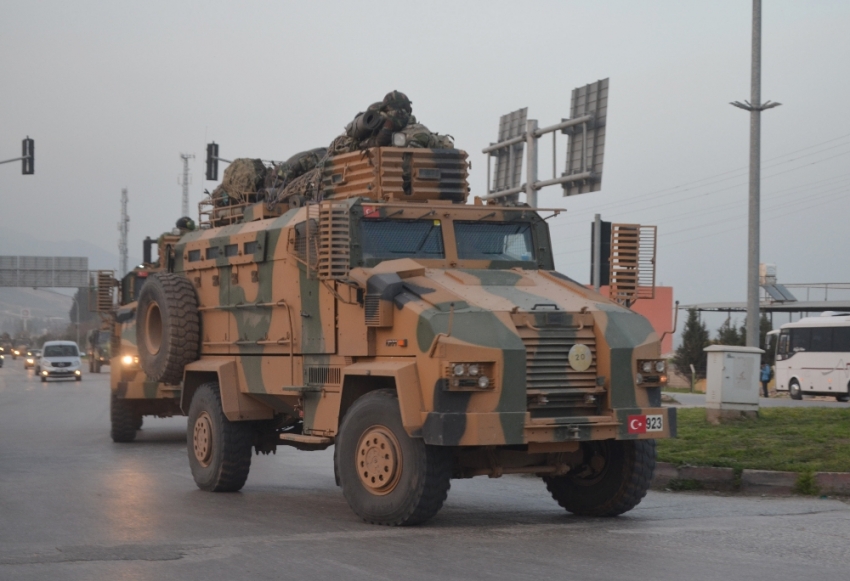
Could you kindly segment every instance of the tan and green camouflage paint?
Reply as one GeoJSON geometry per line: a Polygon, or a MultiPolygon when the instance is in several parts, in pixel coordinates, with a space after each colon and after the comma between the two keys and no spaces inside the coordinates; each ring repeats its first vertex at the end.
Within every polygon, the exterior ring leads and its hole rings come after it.
{"type": "MultiPolygon", "coordinates": [[[[148,378],[141,369],[138,363],[127,365],[122,362],[122,358],[127,355],[135,358],[139,355],[136,340],[136,321],[135,316],[130,316],[125,322],[114,321],[114,331],[120,338],[120,347],[117,354],[113,354],[110,364],[110,384],[111,390],[118,398],[137,400],[150,400],[169,399],[169,404],[180,396],[180,386],[161,384],[148,378]]],[[[121,307],[122,312],[135,312],[136,302],[121,307]]]]}
{"type": "Polygon", "coordinates": [[[377,203],[387,197],[376,190],[375,199],[362,199],[368,188],[358,197],[335,196],[335,203],[345,204],[355,222],[365,211],[391,219],[440,220],[446,254],[441,260],[390,260],[375,264],[357,263],[357,232],[352,228],[352,263],[345,279],[320,280],[298,245],[317,206],[295,208],[270,219],[268,207],[249,208],[242,223],[188,233],[176,247],[175,270],[191,280],[198,292],[202,324],[201,361],[187,367],[187,383],[191,374],[233,362],[237,368],[233,380],[221,386],[226,415],[232,420],[271,417],[273,412],[303,416],[305,434],[335,436],[347,402],[345,391],[355,384],[385,386],[377,378],[390,378],[398,392],[405,429],[430,444],[460,446],[541,444],[613,438],[624,439],[668,437],[675,434],[675,414],[660,405],[660,383],[635,386],[637,360],[660,358],[659,339],[645,318],[613,303],[555,271],[546,223],[532,210],[440,202],[439,195],[429,201],[377,203]],[[533,356],[532,339],[551,336],[590,344],[595,355],[594,375],[574,379],[568,369],[563,369],[563,388],[594,395],[596,406],[577,405],[561,417],[531,412],[525,360],[533,356]],[[540,252],[537,263],[522,268],[478,260],[458,259],[453,230],[454,220],[504,221],[517,218],[536,220],[535,240],[540,252]],[[451,362],[481,362],[492,368],[494,389],[466,391],[447,390],[445,370],[451,362]],[[402,288],[389,302],[390,323],[367,325],[363,300],[381,275],[396,275],[402,288]],[[658,414],[664,416],[664,431],[629,435],[626,417],[633,414],[658,414]],[[235,401],[238,392],[267,409],[266,415],[242,415],[226,401],[235,401]],[[554,324],[534,305],[559,313],[554,324]]]}

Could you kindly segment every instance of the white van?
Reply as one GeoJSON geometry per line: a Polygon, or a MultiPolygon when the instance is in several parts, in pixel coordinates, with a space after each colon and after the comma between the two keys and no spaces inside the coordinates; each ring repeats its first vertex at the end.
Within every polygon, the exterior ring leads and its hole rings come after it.
{"type": "Polygon", "coordinates": [[[62,378],[73,378],[77,381],[81,381],[81,365],[80,354],[76,343],[69,341],[49,341],[44,343],[39,363],[41,381],[46,382],[49,377],[62,378]]]}

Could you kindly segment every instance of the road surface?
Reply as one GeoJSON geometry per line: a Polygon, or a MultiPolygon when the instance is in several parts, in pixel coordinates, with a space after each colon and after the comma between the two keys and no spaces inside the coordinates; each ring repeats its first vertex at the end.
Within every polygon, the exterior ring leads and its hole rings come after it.
{"type": "Polygon", "coordinates": [[[788,579],[847,580],[850,560],[850,504],[835,499],[732,497],[704,494],[651,492],[634,511],[615,519],[576,518],[557,507],[538,478],[513,476],[454,481],[445,507],[431,522],[420,527],[390,528],[364,524],[350,511],[333,479],[332,451],[302,452],[282,447],[275,456],[256,456],[246,487],[238,494],[211,494],[195,488],[186,460],[185,418],[148,419],[135,444],[113,444],[109,438],[107,375],[86,374],[82,382],[40,383],[18,361],[0,369],[0,579],[5,580],[219,580],[250,579],[414,580],[529,579],[647,580],[788,579]]]}

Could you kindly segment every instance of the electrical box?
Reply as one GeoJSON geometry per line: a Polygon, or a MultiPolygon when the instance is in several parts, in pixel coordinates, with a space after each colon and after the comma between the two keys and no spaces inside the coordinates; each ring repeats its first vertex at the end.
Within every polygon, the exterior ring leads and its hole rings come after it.
{"type": "Polygon", "coordinates": [[[707,354],[706,403],[707,416],[709,420],[757,415],[759,404],[759,376],[761,355],[765,352],[760,348],[737,346],[713,345],[704,349],[707,354]]]}

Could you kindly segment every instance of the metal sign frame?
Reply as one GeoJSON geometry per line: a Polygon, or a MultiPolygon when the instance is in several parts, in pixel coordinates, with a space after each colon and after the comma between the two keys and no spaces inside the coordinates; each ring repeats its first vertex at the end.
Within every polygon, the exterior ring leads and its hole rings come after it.
{"type": "Polygon", "coordinates": [[[0,256],[0,287],[84,288],[89,286],[88,257],[12,256],[0,256]]]}
{"type": "Polygon", "coordinates": [[[562,184],[565,196],[597,191],[601,188],[609,80],[607,78],[572,90],[571,117],[551,126],[539,128],[537,120],[527,120],[525,130],[522,134],[503,139],[501,134],[510,116],[528,110],[523,108],[500,119],[500,141],[481,150],[487,156],[487,193],[480,199],[507,202],[515,201],[518,193],[525,192],[528,205],[537,208],[537,191],[549,185],[562,184]],[[553,136],[553,170],[552,179],[538,181],[538,140],[549,132],[553,136]],[[511,179],[506,180],[500,173],[504,167],[513,167],[512,163],[516,163],[516,147],[522,143],[526,143],[526,183],[521,185],[517,181],[519,172],[514,172],[511,179]],[[568,150],[565,170],[558,177],[556,136],[558,132],[568,135],[568,150]],[[491,159],[494,155],[497,159],[497,165],[495,185],[491,184],[491,159]],[[508,162],[500,161],[507,158],[508,162]]]}

